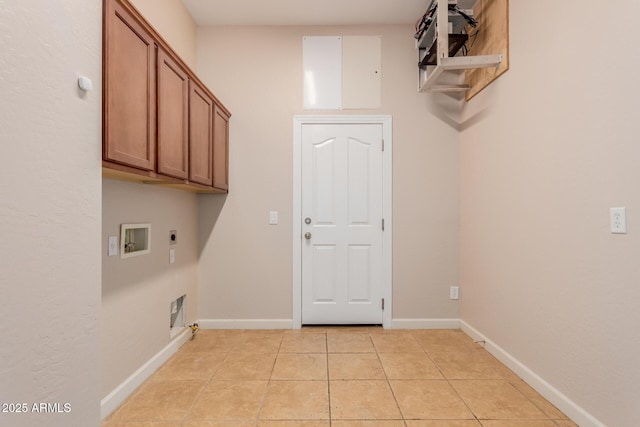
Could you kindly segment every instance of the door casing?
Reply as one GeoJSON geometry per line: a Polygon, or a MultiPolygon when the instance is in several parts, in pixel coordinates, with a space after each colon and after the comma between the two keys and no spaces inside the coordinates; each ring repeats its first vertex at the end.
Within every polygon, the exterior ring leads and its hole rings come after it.
{"type": "Polygon", "coordinates": [[[293,293],[293,314],[292,325],[295,330],[302,327],[302,206],[301,202],[302,182],[302,129],[304,125],[311,124],[381,124],[384,142],[383,163],[383,206],[384,230],[382,238],[383,263],[382,268],[383,281],[382,286],[385,304],[383,314],[383,328],[391,328],[392,318],[392,178],[392,154],[393,150],[392,133],[392,117],[387,115],[341,115],[337,116],[323,115],[314,116],[296,115],[293,121],[293,164],[294,168],[293,187],[293,293]]]}

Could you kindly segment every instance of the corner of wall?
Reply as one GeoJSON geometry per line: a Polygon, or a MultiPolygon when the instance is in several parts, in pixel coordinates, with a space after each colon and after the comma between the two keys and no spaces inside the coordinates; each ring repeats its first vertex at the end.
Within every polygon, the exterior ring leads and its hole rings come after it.
{"type": "Polygon", "coordinates": [[[516,358],[490,339],[477,330],[464,320],[460,320],[461,330],[475,340],[484,342],[484,348],[501,362],[515,373],[545,398],[582,427],[606,427],[605,425],[584,409],[516,358]]]}

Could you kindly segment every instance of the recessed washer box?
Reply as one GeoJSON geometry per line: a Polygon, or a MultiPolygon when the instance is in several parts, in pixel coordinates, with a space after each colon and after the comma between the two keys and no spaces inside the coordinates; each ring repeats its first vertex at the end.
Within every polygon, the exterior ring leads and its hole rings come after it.
{"type": "Polygon", "coordinates": [[[150,253],[151,224],[121,224],[120,253],[122,259],[146,254],[150,253]]]}

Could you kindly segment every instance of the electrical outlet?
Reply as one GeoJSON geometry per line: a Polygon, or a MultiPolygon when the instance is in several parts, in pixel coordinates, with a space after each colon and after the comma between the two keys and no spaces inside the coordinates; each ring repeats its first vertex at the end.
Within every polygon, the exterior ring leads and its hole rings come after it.
{"type": "Polygon", "coordinates": [[[451,286],[450,289],[450,299],[453,300],[458,300],[459,298],[459,286],[451,286]]]}
{"type": "Polygon", "coordinates": [[[612,234],[627,234],[626,211],[626,207],[619,207],[617,208],[610,208],[610,225],[612,234]]]}

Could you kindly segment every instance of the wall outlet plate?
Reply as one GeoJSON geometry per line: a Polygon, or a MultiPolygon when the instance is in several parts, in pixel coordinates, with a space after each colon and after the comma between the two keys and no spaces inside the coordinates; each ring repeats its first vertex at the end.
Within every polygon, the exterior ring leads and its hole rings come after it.
{"type": "Polygon", "coordinates": [[[458,300],[459,298],[459,286],[451,286],[450,289],[450,299],[453,300],[458,300]]]}
{"type": "Polygon", "coordinates": [[[612,234],[627,234],[626,207],[618,207],[616,208],[610,208],[610,228],[612,234]]]}

